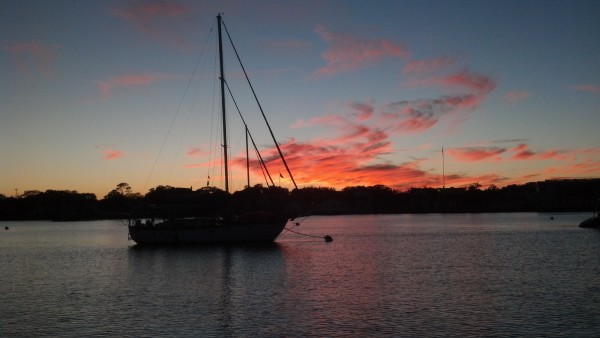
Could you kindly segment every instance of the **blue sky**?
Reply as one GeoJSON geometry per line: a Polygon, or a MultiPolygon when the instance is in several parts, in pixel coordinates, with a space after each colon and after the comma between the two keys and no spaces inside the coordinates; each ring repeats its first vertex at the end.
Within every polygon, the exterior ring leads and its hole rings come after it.
{"type": "MultiPolygon", "coordinates": [[[[556,178],[600,177],[600,139],[597,135],[600,100],[600,1],[259,1],[255,2],[231,1],[0,1],[0,193],[8,195],[29,190],[67,189],[104,195],[122,181],[142,193],[158,185],[203,187],[211,175],[211,185],[221,186],[221,166],[216,158],[220,143],[211,127],[218,125],[211,77],[214,70],[214,27],[216,13],[221,12],[299,185],[341,188],[346,186],[384,184],[397,189],[441,185],[442,163],[441,150],[444,146],[446,186],[463,186],[475,183],[500,186],[556,178]],[[198,61],[198,69],[186,95],[186,87],[198,61]]],[[[249,105],[243,112],[274,173],[285,172],[280,163],[270,158],[274,151],[255,107],[249,105]]],[[[234,189],[244,188],[243,131],[239,122],[233,122],[230,131],[234,189]]],[[[242,84],[238,66],[227,63],[226,76],[239,102],[246,102],[249,94],[242,84]]],[[[279,184],[291,188],[287,173],[279,184]]],[[[252,183],[265,183],[260,175],[252,183]]]]}

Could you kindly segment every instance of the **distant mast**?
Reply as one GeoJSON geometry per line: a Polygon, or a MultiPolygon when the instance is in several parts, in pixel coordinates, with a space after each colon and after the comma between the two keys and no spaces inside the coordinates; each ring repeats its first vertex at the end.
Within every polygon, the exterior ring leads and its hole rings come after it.
{"type": "Polygon", "coordinates": [[[442,154],[443,166],[443,172],[442,177],[443,189],[445,189],[445,161],[444,148],[442,145],[442,151],[441,149],[442,154]]]}

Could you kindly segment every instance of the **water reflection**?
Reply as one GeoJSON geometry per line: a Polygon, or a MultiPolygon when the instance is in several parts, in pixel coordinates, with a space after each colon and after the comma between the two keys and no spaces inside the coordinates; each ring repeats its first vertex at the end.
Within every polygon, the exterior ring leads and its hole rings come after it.
{"type": "Polygon", "coordinates": [[[301,232],[315,234],[329,233],[336,239],[332,243],[286,234],[269,246],[128,247],[126,228],[99,223],[17,225],[0,240],[0,298],[2,335],[11,336],[213,336],[427,336],[594,336],[600,329],[598,322],[600,295],[597,278],[600,273],[600,231],[578,228],[579,216],[554,215],[555,219],[536,214],[498,215],[397,215],[347,217],[314,217],[302,223],[301,232]]]}
{"type": "Polygon", "coordinates": [[[141,305],[161,312],[169,320],[177,320],[183,325],[194,323],[198,332],[211,333],[226,333],[233,336],[251,328],[247,326],[257,325],[254,329],[261,331],[260,317],[254,324],[250,318],[264,314],[265,308],[270,312],[275,305],[268,306],[275,299],[274,294],[282,292],[284,264],[279,244],[273,243],[268,245],[247,245],[180,247],[132,247],[129,252],[130,285],[134,285],[133,289],[146,289],[146,296],[152,299],[152,303],[145,302],[141,305]],[[186,315],[191,309],[195,314],[194,319],[186,315]]]}

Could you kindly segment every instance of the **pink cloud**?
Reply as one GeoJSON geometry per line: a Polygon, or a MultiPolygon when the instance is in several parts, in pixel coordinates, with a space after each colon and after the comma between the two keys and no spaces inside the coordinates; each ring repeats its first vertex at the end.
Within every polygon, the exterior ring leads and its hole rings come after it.
{"type": "Polygon", "coordinates": [[[436,124],[439,118],[438,113],[438,105],[429,100],[415,100],[411,101],[404,101],[394,102],[386,106],[382,116],[395,131],[411,132],[411,133],[424,131],[436,124]]]}
{"type": "Polygon", "coordinates": [[[120,150],[114,149],[114,146],[110,145],[96,145],[95,147],[98,152],[102,155],[102,159],[107,160],[113,160],[124,157],[124,152],[120,150]]]}
{"type": "Polygon", "coordinates": [[[192,148],[187,151],[186,155],[189,157],[201,157],[207,155],[208,153],[200,148],[196,147],[197,148],[192,148]]]}
{"type": "MultiPolygon", "coordinates": [[[[286,159],[289,166],[293,168],[296,180],[306,185],[325,185],[340,188],[352,185],[375,185],[384,182],[391,186],[398,186],[412,182],[419,177],[424,178],[427,174],[412,164],[397,165],[382,163],[372,163],[377,155],[390,151],[390,144],[386,142],[377,142],[377,136],[363,142],[355,142],[348,144],[341,142],[324,142],[314,141],[310,143],[304,143],[292,140],[281,145],[282,151],[287,154],[286,159]]],[[[265,158],[272,173],[286,172],[272,149],[265,152],[265,158]]],[[[245,159],[239,158],[234,162],[241,166],[245,165],[245,159]]]]}
{"type": "Polygon", "coordinates": [[[125,156],[125,154],[123,151],[116,149],[115,150],[116,146],[112,145],[103,144],[99,145],[95,145],[94,148],[102,155],[102,159],[105,160],[109,161],[114,160],[121,158],[125,156]]]}
{"type": "Polygon", "coordinates": [[[517,160],[545,160],[556,159],[561,160],[574,159],[575,157],[573,151],[555,150],[548,150],[541,152],[535,152],[529,149],[529,147],[525,144],[520,144],[516,147],[510,150],[516,153],[510,159],[517,160]]]}
{"type": "MultiPolygon", "coordinates": [[[[429,172],[420,168],[421,161],[417,160],[409,163],[395,164],[383,160],[381,155],[394,152],[390,138],[397,133],[415,133],[427,131],[449,114],[460,118],[475,109],[497,85],[490,77],[465,71],[413,83],[420,85],[430,85],[439,86],[463,93],[442,96],[438,98],[426,99],[400,100],[376,107],[373,100],[369,102],[353,102],[347,105],[351,111],[345,114],[333,114],[297,121],[293,127],[322,126],[334,128],[333,136],[304,143],[293,140],[283,145],[288,162],[300,176],[295,180],[308,184],[341,187],[351,185],[373,185],[383,183],[391,187],[401,189],[413,186],[440,186],[442,181],[439,174],[429,172]]],[[[487,160],[500,161],[506,149],[495,147],[454,149],[451,153],[457,160],[470,162],[487,160]]],[[[484,184],[498,184],[505,179],[495,174],[490,174],[474,177],[458,174],[448,176],[447,183],[468,185],[477,182],[484,184]]],[[[270,163],[277,165],[276,154],[272,149],[267,157],[270,163]]],[[[241,167],[245,163],[240,157],[238,163],[241,167]]],[[[277,171],[285,171],[280,165],[277,171]]]]}
{"type": "MultiPolygon", "coordinates": [[[[351,113],[346,116],[336,115],[329,115],[299,122],[297,126],[330,126],[336,131],[326,138],[314,139],[308,142],[301,142],[293,139],[281,144],[281,148],[289,165],[293,171],[297,182],[302,185],[325,186],[340,188],[348,186],[384,184],[396,189],[406,189],[417,186],[441,186],[441,176],[437,173],[421,169],[422,160],[417,159],[410,162],[395,164],[383,159],[382,155],[394,152],[390,136],[394,131],[382,117],[375,112],[372,104],[351,104],[350,107],[359,111],[373,112],[368,120],[372,125],[367,124],[356,118],[356,113],[351,113]]],[[[470,177],[459,174],[448,175],[447,183],[466,185],[476,182],[483,184],[498,184],[503,179],[493,174],[470,177]]],[[[286,173],[275,149],[271,148],[261,152],[272,175],[276,176],[278,172],[286,173]]],[[[240,169],[245,168],[246,160],[244,156],[240,155],[231,161],[240,169]]],[[[250,166],[256,175],[262,175],[258,163],[255,159],[250,166]]]]}
{"type": "Polygon", "coordinates": [[[526,99],[532,95],[531,92],[525,91],[510,91],[512,92],[508,92],[504,95],[504,99],[509,102],[514,104],[522,101],[526,99]]]}
{"type": "Polygon", "coordinates": [[[397,110],[392,107],[402,107],[404,112],[411,116],[411,120],[400,124],[398,130],[404,130],[423,131],[428,129],[435,125],[442,116],[450,114],[459,114],[454,117],[454,124],[462,123],[468,115],[466,115],[480,105],[487,96],[496,86],[496,82],[487,76],[476,74],[464,69],[464,71],[440,77],[410,81],[407,85],[411,87],[414,86],[429,86],[433,85],[448,88],[453,91],[466,91],[466,93],[460,94],[447,95],[436,99],[425,99],[395,102],[389,105],[392,111],[397,110]]]}
{"type": "Polygon", "coordinates": [[[116,159],[121,158],[125,155],[124,154],[122,151],[116,150],[104,150],[103,153],[104,154],[103,159],[108,160],[112,160],[116,159]]]}
{"type": "Polygon", "coordinates": [[[397,57],[404,58],[408,57],[410,53],[407,49],[400,45],[390,41],[381,39],[377,40],[364,40],[348,35],[329,32],[324,26],[318,26],[316,31],[321,37],[325,41],[332,45],[322,55],[326,62],[326,66],[318,69],[314,74],[321,75],[329,75],[353,71],[370,64],[376,63],[387,57],[397,57]]]}
{"type": "Polygon", "coordinates": [[[19,42],[15,43],[10,43],[3,46],[3,49],[12,53],[18,68],[24,73],[30,76],[33,72],[33,68],[44,75],[51,75],[58,55],[56,46],[45,43],[37,42],[19,42]]]}
{"type": "Polygon", "coordinates": [[[562,164],[558,166],[550,167],[545,168],[544,173],[545,175],[555,177],[598,177],[598,173],[600,172],[600,160],[595,160],[589,159],[587,160],[562,164]]]}
{"type": "Polygon", "coordinates": [[[446,175],[445,179],[446,187],[466,187],[475,183],[479,184],[483,187],[494,185],[499,186],[505,183],[507,179],[497,174],[486,174],[475,176],[464,175],[460,175],[454,174],[446,175]]]}
{"type": "Polygon", "coordinates": [[[374,108],[372,104],[362,103],[358,102],[354,102],[350,104],[349,103],[349,107],[356,112],[358,121],[365,121],[369,119],[374,113],[374,108]]]}
{"type": "MultiPolygon", "coordinates": [[[[388,131],[373,126],[357,123],[355,119],[338,116],[330,116],[322,119],[313,119],[313,123],[321,122],[337,128],[337,135],[326,139],[317,139],[307,142],[300,142],[293,139],[281,144],[282,149],[298,183],[302,186],[327,186],[340,189],[347,186],[384,184],[393,188],[403,190],[413,187],[440,187],[442,180],[439,172],[421,169],[423,159],[416,159],[409,162],[397,164],[381,159],[381,155],[393,152],[388,131]]],[[[477,182],[485,187],[493,184],[497,186],[524,183],[532,179],[541,179],[559,176],[566,177],[582,176],[591,177],[600,172],[600,163],[597,159],[600,148],[589,148],[569,150],[548,150],[537,152],[532,151],[527,144],[523,143],[512,148],[488,147],[447,148],[447,152],[454,160],[467,162],[515,160],[562,160],[561,166],[551,167],[542,172],[531,173],[515,178],[507,178],[492,172],[474,176],[460,173],[446,173],[446,186],[464,187],[477,182]]],[[[261,151],[274,178],[280,172],[287,176],[274,148],[261,151]]],[[[246,158],[240,155],[232,160],[239,169],[245,168],[246,158]]],[[[257,161],[253,160],[251,168],[257,175],[261,175],[257,161]]]]}
{"type": "Polygon", "coordinates": [[[492,91],[496,86],[496,84],[490,77],[482,75],[472,73],[465,69],[464,71],[444,77],[435,79],[428,80],[429,83],[442,85],[444,86],[470,89],[478,93],[486,94],[492,91]]]}
{"type": "Polygon", "coordinates": [[[600,86],[596,85],[588,84],[584,85],[581,85],[575,86],[572,88],[581,91],[591,92],[596,93],[600,93],[600,86]]]}
{"type": "Polygon", "coordinates": [[[174,44],[183,47],[187,45],[181,35],[175,28],[176,26],[175,21],[180,20],[190,14],[190,9],[183,5],[173,1],[148,0],[146,1],[139,1],[133,2],[128,5],[113,10],[113,15],[117,16],[133,24],[135,28],[143,34],[155,40],[168,44],[174,44]]]}
{"type": "MultiPolygon", "coordinates": [[[[379,125],[379,129],[392,133],[419,133],[430,129],[438,123],[440,119],[448,115],[454,115],[455,124],[464,121],[466,115],[472,111],[483,101],[487,94],[495,88],[496,83],[488,77],[464,71],[449,76],[419,81],[419,85],[440,85],[458,90],[467,90],[465,94],[446,95],[436,99],[425,99],[403,100],[391,102],[384,105],[377,111],[373,102],[353,102],[348,105],[353,111],[352,115],[356,116],[358,122],[370,122],[379,125]]],[[[294,123],[295,128],[311,125],[325,125],[336,126],[348,124],[348,117],[340,115],[330,115],[326,116],[313,118],[308,121],[301,120],[294,123]]]]}
{"type": "Polygon", "coordinates": [[[445,96],[435,99],[426,99],[404,100],[389,103],[383,107],[381,115],[382,119],[386,121],[386,125],[392,128],[397,132],[403,132],[414,133],[423,132],[431,128],[437,124],[439,120],[448,115],[455,115],[455,119],[460,121],[464,120],[464,114],[471,112],[483,99],[482,94],[475,93],[473,94],[466,94],[449,96],[445,96]]]}
{"type": "MultiPolygon", "coordinates": [[[[414,187],[437,187],[442,185],[442,178],[440,174],[424,170],[420,168],[423,161],[419,160],[398,164],[376,161],[377,154],[388,151],[389,145],[373,143],[371,147],[367,146],[361,149],[355,146],[347,146],[341,142],[324,142],[314,141],[307,143],[291,140],[281,145],[282,151],[286,154],[286,159],[294,174],[295,180],[300,184],[306,186],[326,186],[339,189],[344,187],[362,185],[368,186],[383,184],[395,189],[404,190],[414,187]]],[[[477,182],[485,186],[493,184],[498,185],[506,179],[496,174],[487,174],[476,176],[470,176],[456,173],[446,175],[446,185],[464,186],[477,182]]],[[[272,175],[279,172],[286,173],[273,149],[269,149],[266,153],[267,164],[272,175]]],[[[245,158],[239,157],[232,162],[240,168],[245,167],[245,158]]],[[[251,166],[257,175],[261,174],[258,164],[255,160],[251,166]]]]}
{"type": "Polygon", "coordinates": [[[424,60],[417,60],[408,62],[403,68],[402,71],[405,74],[414,74],[423,73],[427,72],[434,71],[445,68],[454,64],[455,60],[452,58],[444,56],[441,56],[434,59],[424,60]]]}
{"type": "MultiPolygon", "coordinates": [[[[354,112],[348,116],[330,115],[314,118],[306,122],[295,123],[299,126],[326,126],[334,129],[333,133],[329,133],[327,138],[320,138],[304,143],[292,139],[285,143],[281,144],[282,151],[286,154],[286,160],[298,176],[297,180],[306,184],[340,186],[347,185],[354,181],[357,184],[374,184],[377,173],[381,175],[378,179],[385,179],[385,172],[391,178],[392,168],[398,166],[381,163],[379,156],[392,152],[392,145],[387,133],[379,127],[365,124],[361,117],[357,118],[354,112]]],[[[272,148],[261,152],[272,173],[285,172],[279,159],[277,151],[272,148]]],[[[370,105],[353,104],[352,107],[363,112],[371,112],[370,105]]],[[[240,166],[245,166],[245,158],[239,157],[233,161],[240,166]]],[[[409,171],[405,166],[397,171],[409,171]]],[[[260,168],[255,161],[253,168],[260,168]]]]}
{"type": "Polygon", "coordinates": [[[125,87],[134,87],[148,85],[158,82],[166,80],[172,77],[160,74],[127,74],[125,75],[115,76],[103,81],[97,81],[97,85],[101,93],[103,99],[107,99],[115,89],[125,87]]]}
{"type": "Polygon", "coordinates": [[[490,159],[496,160],[500,160],[499,156],[507,150],[503,148],[493,147],[471,147],[469,148],[451,148],[447,149],[447,153],[455,159],[459,161],[469,162],[473,162],[485,160],[490,159]]]}
{"type": "Polygon", "coordinates": [[[514,148],[513,151],[516,152],[513,156],[512,158],[518,160],[522,160],[530,158],[535,155],[535,153],[529,150],[528,146],[525,144],[520,144],[520,145],[514,148]]]}

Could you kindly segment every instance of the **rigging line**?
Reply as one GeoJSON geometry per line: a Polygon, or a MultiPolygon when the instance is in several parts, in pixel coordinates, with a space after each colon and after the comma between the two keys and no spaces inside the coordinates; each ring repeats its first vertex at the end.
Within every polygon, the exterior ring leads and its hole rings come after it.
{"type": "Polygon", "coordinates": [[[196,72],[201,59],[203,54],[209,38],[213,30],[214,25],[210,30],[199,57],[196,63],[193,71],[186,85],[186,88],[182,97],[180,101],[177,109],[172,119],[164,139],[162,143],[158,153],[153,164],[150,172],[146,180],[142,191],[145,191],[149,181],[156,167],[158,160],[160,157],[174,125],[174,123],[178,115],[181,110],[183,102],[192,81],[196,72]]]}
{"type": "MultiPolygon", "coordinates": [[[[269,187],[269,183],[267,179],[267,174],[266,176],[265,169],[263,167],[262,163],[260,162],[258,163],[266,183],[266,186],[269,187]]],[[[257,154],[257,157],[261,155],[255,150],[257,154]]]]}
{"type": "Polygon", "coordinates": [[[243,65],[240,57],[224,22],[222,22],[230,42],[238,60],[248,83],[256,101],[260,111],[271,135],[277,149],[284,165],[296,189],[298,188],[294,178],[290,170],[283,154],[273,132],[271,127],[261,106],[254,89],[251,83],[243,65]]]}
{"type": "MultiPolygon", "coordinates": [[[[192,100],[192,104],[189,110],[186,123],[185,123],[183,132],[181,135],[174,157],[172,166],[167,179],[167,182],[170,182],[177,158],[180,153],[180,151],[186,131],[190,123],[189,124],[192,114],[192,112],[197,101],[199,90],[195,90],[194,96],[192,100]]],[[[193,73],[192,77],[193,79],[196,72],[201,59],[202,59],[205,54],[205,50],[208,43],[208,37],[203,46],[200,54],[201,56],[196,65],[193,73]]],[[[204,72],[204,68],[203,66],[197,79],[202,79],[204,72]]],[[[186,90],[187,93],[187,87],[186,90]]]]}
{"type": "Polygon", "coordinates": [[[324,239],[328,236],[322,236],[306,234],[298,232],[287,227],[284,228],[284,229],[290,232],[300,235],[308,237],[316,238],[320,238],[324,239]]]}
{"type": "MultiPolygon", "coordinates": [[[[261,164],[266,172],[273,186],[275,185],[266,165],[264,161],[252,136],[252,135],[248,129],[248,134],[261,164]]],[[[227,81],[224,81],[227,89],[239,115],[245,127],[247,128],[247,124],[235,99],[229,86],[227,81]]],[[[268,182],[267,185],[268,187],[268,182]]]]}

